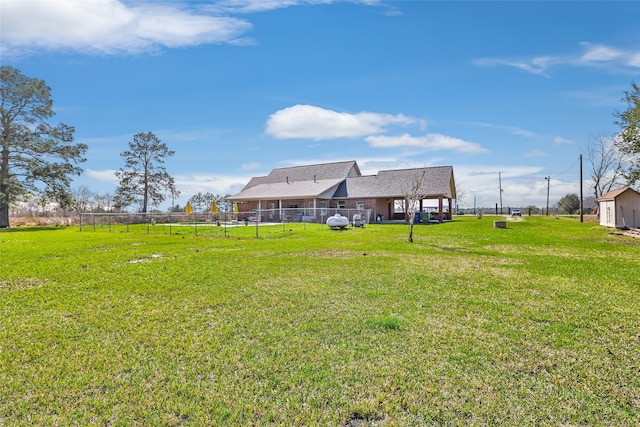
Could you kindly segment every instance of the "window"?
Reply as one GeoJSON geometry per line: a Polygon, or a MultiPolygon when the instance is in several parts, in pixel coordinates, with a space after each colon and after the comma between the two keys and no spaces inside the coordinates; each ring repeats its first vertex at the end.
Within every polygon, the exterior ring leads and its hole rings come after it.
{"type": "Polygon", "coordinates": [[[365,202],[363,201],[357,201],[356,204],[356,209],[360,210],[364,210],[365,208],[365,202]]]}
{"type": "Polygon", "coordinates": [[[337,201],[337,208],[340,209],[345,209],[345,201],[337,201]]]}
{"type": "Polygon", "coordinates": [[[404,213],[405,211],[405,201],[401,199],[402,200],[394,200],[394,213],[404,213]]]}

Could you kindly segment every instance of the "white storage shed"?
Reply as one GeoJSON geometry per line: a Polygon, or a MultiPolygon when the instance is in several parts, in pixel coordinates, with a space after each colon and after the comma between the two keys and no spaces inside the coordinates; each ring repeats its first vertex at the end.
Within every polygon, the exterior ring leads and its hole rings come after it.
{"type": "Polygon", "coordinates": [[[640,227],[640,193],[629,187],[611,191],[605,194],[598,199],[599,205],[600,221],[600,225],[619,228],[635,228],[640,227]]]}

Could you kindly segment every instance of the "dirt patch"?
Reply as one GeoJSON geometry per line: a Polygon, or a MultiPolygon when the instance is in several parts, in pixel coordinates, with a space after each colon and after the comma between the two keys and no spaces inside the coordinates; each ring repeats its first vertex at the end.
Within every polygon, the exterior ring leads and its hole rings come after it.
{"type": "Polygon", "coordinates": [[[69,226],[77,224],[77,219],[73,217],[10,217],[9,220],[10,227],[29,226],[69,226]]]}
{"type": "Polygon", "coordinates": [[[364,413],[356,411],[351,414],[348,421],[343,425],[346,427],[354,427],[375,426],[382,425],[387,418],[387,414],[368,413],[364,413]]]}
{"type": "Polygon", "coordinates": [[[153,254],[146,258],[141,258],[130,260],[129,263],[132,264],[147,262],[149,262],[153,260],[154,259],[162,258],[162,255],[160,254],[153,254]]]}
{"type": "Polygon", "coordinates": [[[327,250],[318,250],[303,254],[304,256],[308,256],[316,258],[322,258],[326,259],[331,258],[339,258],[337,259],[352,258],[358,256],[362,256],[361,252],[345,250],[325,249],[327,250]]]}
{"type": "Polygon", "coordinates": [[[13,279],[0,280],[0,290],[5,290],[14,291],[38,288],[52,282],[48,279],[26,278],[11,278],[13,279]]]}

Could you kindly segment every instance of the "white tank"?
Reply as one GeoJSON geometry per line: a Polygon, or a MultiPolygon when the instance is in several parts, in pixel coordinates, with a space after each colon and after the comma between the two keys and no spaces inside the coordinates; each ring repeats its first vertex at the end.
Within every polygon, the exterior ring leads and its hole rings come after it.
{"type": "Polygon", "coordinates": [[[349,225],[349,221],[347,217],[341,216],[340,214],[336,214],[332,216],[331,216],[326,220],[326,224],[331,228],[334,229],[338,229],[345,228],[349,225]]]}

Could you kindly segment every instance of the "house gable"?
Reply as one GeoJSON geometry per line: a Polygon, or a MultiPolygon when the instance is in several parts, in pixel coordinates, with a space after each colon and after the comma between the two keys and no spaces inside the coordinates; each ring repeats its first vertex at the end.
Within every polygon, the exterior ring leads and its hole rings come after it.
{"type": "Polygon", "coordinates": [[[267,176],[252,178],[241,192],[228,198],[234,201],[244,201],[274,199],[325,198],[332,198],[336,189],[347,177],[360,175],[359,167],[355,161],[342,162],[280,168],[273,169],[267,176]]]}
{"type": "Polygon", "coordinates": [[[308,181],[344,179],[350,176],[356,176],[361,174],[356,161],[345,161],[347,162],[328,163],[324,164],[308,165],[273,169],[269,175],[262,181],[265,183],[294,182],[308,181]]]}

